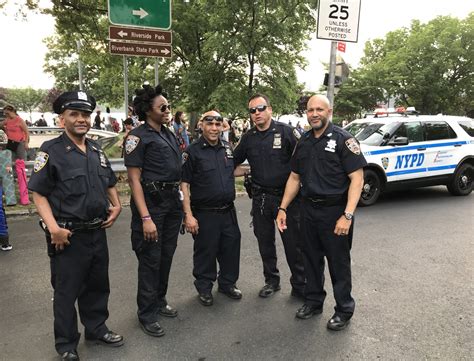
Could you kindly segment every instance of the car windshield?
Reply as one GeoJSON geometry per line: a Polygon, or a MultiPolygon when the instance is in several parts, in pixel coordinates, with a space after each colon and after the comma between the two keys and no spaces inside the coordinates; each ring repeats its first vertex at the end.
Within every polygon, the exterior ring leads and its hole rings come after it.
{"type": "Polygon", "coordinates": [[[378,146],[383,145],[382,143],[390,138],[394,131],[399,127],[400,123],[396,122],[385,124],[381,123],[369,122],[360,123],[358,122],[354,122],[343,128],[350,132],[360,143],[368,145],[378,146]]]}

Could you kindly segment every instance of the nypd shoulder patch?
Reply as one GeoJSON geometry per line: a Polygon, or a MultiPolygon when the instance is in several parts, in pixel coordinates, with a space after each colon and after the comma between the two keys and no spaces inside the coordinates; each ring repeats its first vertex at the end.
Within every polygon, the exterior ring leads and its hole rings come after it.
{"type": "Polygon", "coordinates": [[[49,155],[46,153],[42,151],[39,151],[36,156],[34,164],[34,171],[35,173],[40,171],[47,163],[49,158],[49,155]]]}
{"type": "Polygon", "coordinates": [[[353,153],[357,155],[360,155],[361,152],[360,147],[358,141],[354,138],[350,138],[346,140],[345,143],[348,149],[353,153]]]}
{"type": "Polygon", "coordinates": [[[140,141],[140,138],[136,136],[132,135],[129,135],[126,140],[125,143],[125,148],[126,154],[130,154],[131,153],[135,150],[138,145],[140,141]]]}

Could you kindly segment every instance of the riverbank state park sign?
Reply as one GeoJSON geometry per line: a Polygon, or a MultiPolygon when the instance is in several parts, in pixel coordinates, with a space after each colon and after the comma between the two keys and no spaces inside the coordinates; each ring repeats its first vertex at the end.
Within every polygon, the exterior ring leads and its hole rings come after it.
{"type": "Polygon", "coordinates": [[[162,29],[166,30],[171,28],[171,0],[108,0],[109,10],[109,19],[112,24],[117,25],[136,26],[134,27],[147,28],[162,29]]]}

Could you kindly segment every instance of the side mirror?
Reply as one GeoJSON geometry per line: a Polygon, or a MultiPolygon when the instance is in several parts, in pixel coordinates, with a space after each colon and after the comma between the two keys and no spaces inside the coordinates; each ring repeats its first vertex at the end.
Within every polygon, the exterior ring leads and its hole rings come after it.
{"type": "Polygon", "coordinates": [[[396,137],[396,138],[389,141],[388,144],[388,145],[395,146],[408,145],[409,143],[408,138],[406,137],[396,137]]]}

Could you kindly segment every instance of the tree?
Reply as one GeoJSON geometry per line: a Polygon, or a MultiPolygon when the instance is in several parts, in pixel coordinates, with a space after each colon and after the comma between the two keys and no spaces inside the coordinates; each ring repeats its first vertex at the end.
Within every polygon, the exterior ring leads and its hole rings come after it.
{"type": "Polygon", "coordinates": [[[30,87],[26,88],[12,88],[7,90],[7,94],[6,101],[14,106],[18,110],[25,111],[30,113],[30,120],[31,118],[31,114],[43,101],[47,93],[47,90],[37,90],[30,87]]]}
{"type": "Polygon", "coordinates": [[[417,20],[413,21],[410,28],[404,28],[388,33],[385,38],[366,43],[365,55],[361,61],[361,67],[351,83],[342,87],[341,92],[336,99],[336,109],[347,108],[347,103],[353,101],[356,108],[363,108],[370,104],[369,100],[376,101],[382,99],[384,91],[397,99],[398,105],[413,106],[423,114],[435,114],[440,113],[465,115],[474,109],[473,91],[474,87],[474,13],[470,13],[465,20],[443,16],[438,17],[423,25],[417,20]],[[365,92],[370,92],[371,97],[364,96],[365,92]]]}
{"type": "MultiPolygon", "coordinates": [[[[188,4],[178,0],[173,2],[173,59],[160,61],[160,81],[168,91],[173,104],[191,111],[203,111],[216,106],[226,114],[245,114],[248,95],[255,92],[265,92],[271,97],[275,112],[292,110],[302,87],[296,80],[295,66],[304,67],[304,59],[299,55],[304,48],[310,33],[314,31],[314,21],[304,5],[309,4],[313,9],[318,1],[288,0],[244,0],[240,1],[222,0],[195,0],[188,4]]],[[[77,71],[77,54],[76,40],[81,40],[83,44],[80,55],[84,66],[85,87],[102,103],[118,106],[123,99],[122,57],[108,54],[107,45],[108,25],[106,1],[78,0],[65,1],[53,0],[53,8],[47,11],[55,17],[57,34],[46,42],[49,49],[44,70],[54,75],[60,88],[78,88],[77,71]]],[[[153,79],[153,67],[154,59],[129,57],[129,89],[137,89],[144,81],[153,79]]]]}

